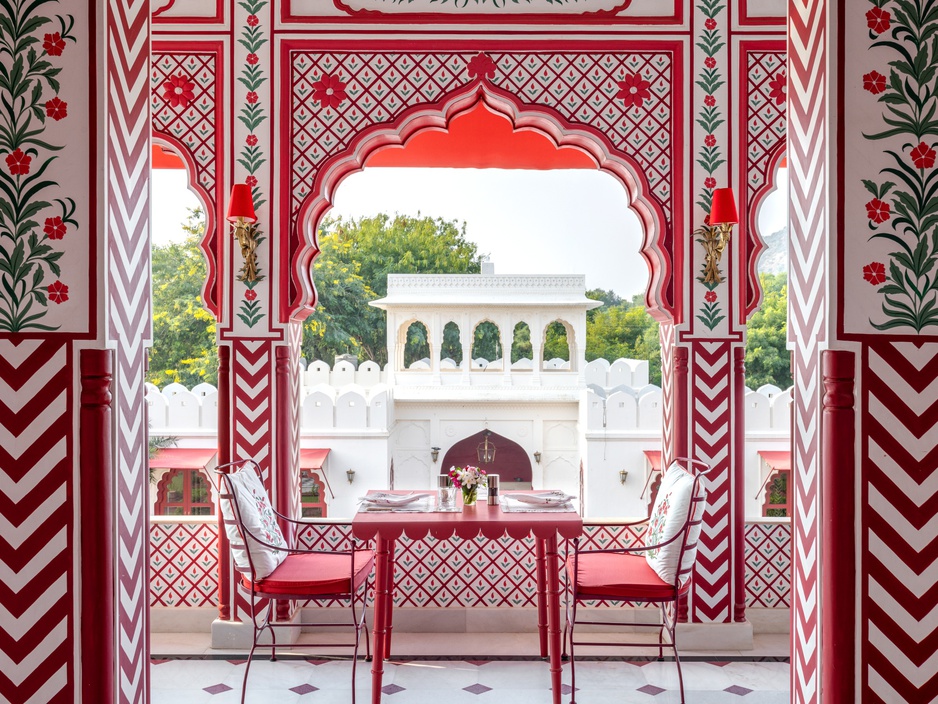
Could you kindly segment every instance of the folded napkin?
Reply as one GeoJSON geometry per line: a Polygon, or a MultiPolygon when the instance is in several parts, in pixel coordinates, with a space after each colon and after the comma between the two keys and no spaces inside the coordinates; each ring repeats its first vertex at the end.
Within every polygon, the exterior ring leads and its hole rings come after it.
{"type": "Polygon", "coordinates": [[[405,506],[421,499],[427,496],[427,494],[414,494],[402,495],[383,493],[377,493],[359,499],[364,504],[376,506],[387,506],[392,507],[405,506]]]}
{"type": "Polygon", "coordinates": [[[550,491],[546,492],[522,493],[516,493],[506,494],[504,498],[509,498],[526,504],[537,505],[554,505],[565,504],[576,498],[561,491],[550,491]]]}

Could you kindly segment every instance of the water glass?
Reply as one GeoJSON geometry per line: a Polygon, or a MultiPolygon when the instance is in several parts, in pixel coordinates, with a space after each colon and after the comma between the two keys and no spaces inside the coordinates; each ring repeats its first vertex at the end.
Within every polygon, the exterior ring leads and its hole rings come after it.
{"type": "Polygon", "coordinates": [[[441,510],[455,510],[457,489],[454,487],[452,479],[448,474],[438,475],[438,487],[437,508],[441,510]]]}

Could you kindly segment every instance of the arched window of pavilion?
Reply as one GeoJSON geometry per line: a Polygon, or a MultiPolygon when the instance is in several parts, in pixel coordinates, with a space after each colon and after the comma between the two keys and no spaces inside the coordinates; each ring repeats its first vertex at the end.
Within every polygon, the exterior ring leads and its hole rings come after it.
{"type": "Polygon", "coordinates": [[[546,327],[544,333],[542,360],[542,367],[545,371],[566,370],[572,370],[574,356],[572,348],[573,342],[573,329],[566,321],[555,320],[546,327]]]}
{"type": "MultiPolygon", "coordinates": [[[[530,363],[533,359],[533,349],[530,326],[526,322],[522,321],[516,324],[514,329],[511,353],[511,363],[513,367],[520,361],[526,360],[530,363]]],[[[527,365],[518,365],[521,370],[528,368],[527,365]]]]}
{"type": "MultiPolygon", "coordinates": [[[[443,335],[440,353],[440,361],[448,359],[452,360],[456,369],[462,365],[463,355],[459,326],[454,321],[448,321],[443,328],[443,335]]],[[[440,366],[444,370],[450,368],[448,366],[440,366]]]]}
{"type": "Polygon", "coordinates": [[[484,359],[490,364],[503,358],[499,327],[493,321],[485,320],[478,324],[473,331],[473,341],[471,351],[471,357],[474,362],[480,359],[484,359]]]}
{"type": "Polygon", "coordinates": [[[415,321],[408,326],[405,334],[404,345],[404,369],[409,369],[415,364],[423,363],[429,368],[430,357],[429,336],[427,328],[421,321],[415,321]]]}

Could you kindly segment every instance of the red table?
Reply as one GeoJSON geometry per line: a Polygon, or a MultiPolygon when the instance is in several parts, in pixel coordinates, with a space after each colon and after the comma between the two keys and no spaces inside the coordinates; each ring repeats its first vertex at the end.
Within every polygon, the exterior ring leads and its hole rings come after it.
{"type": "Polygon", "coordinates": [[[472,539],[479,535],[494,540],[506,535],[518,540],[532,534],[536,539],[538,622],[541,656],[549,658],[553,704],[560,704],[561,688],[560,567],[557,543],[558,536],[569,539],[582,535],[582,518],[574,512],[542,512],[504,513],[500,507],[480,503],[474,507],[453,513],[397,513],[389,511],[356,513],[352,522],[352,535],[359,540],[376,540],[376,561],[374,635],[374,657],[372,671],[372,703],[380,704],[385,659],[389,658],[392,627],[395,540],[403,534],[412,539],[424,539],[428,534],[438,539],[447,539],[455,535],[463,539],[472,539]]]}

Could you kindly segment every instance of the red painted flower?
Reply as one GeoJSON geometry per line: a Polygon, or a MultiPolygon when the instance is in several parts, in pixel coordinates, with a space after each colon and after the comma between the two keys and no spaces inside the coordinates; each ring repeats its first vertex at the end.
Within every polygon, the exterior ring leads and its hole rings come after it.
{"type": "Polygon", "coordinates": [[[715,178],[709,177],[705,179],[704,184],[705,188],[712,189],[716,188],[716,182],[715,178]]]}
{"type": "Polygon", "coordinates": [[[769,97],[774,100],[777,105],[780,105],[786,101],[786,85],[787,77],[785,72],[781,72],[769,82],[770,93],[769,97]]]}
{"type": "Polygon", "coordinates": [[[254,53],[249,53],[246,58],[247,63],[251,65],[257,64],[260,58],[254,53]]]}
{"type": "Polygon", "coordinates": [[[246,94],[246,101],[250,104],[254,104],[258,102],[259,98],[258,93],[251,91],[246,94]]]}
{"type": "Polygon", "coordinates": [[[43,48],[49,56],[61,56],[65,48],[65,42],[61,37],[59,32],[44,35],[43,48]]]}
{"type": "Polygon", "coordinates": [[[620,89],[616,96],[624,101],[626,109],[634,106],[639,108],[647,98],[648,100],[651,96],[650,91],[650,83],[637,74],[627,74],[622,81],[618,81],[618,85],[620,89]]]}
{"type": "Polygon", "coordinates": [[[255,135],[251,134],[246,137],[246,142],[248,146],[254,146],[258,144],[258,139],[255,135]]]}
{"type": "Polygon", "coordinates": [[[864,266],[862,270],[864,279],[874,286],[877,286],[885,282],[885,267],[883,263],[879,262],[872,262],[869,264],[864,266]]]}
{"type": "Polygon", "coordinates": [[[67,232],[67,228],[59,215],[54,217],[45,219],[43,230],[50,240],[61,240],[67,232]]]}
{"type": "Polygon", "coordinates": [[[863,86],[865,90],[875,95],[879,94],[885,91],[886,87],[886,78],[875,70],[863,76],[863,86]]]}
{"type": "Polygon", "coordinates": [[[877,198],[874,198],[866,203],[867,214],[869,219],[873,222],[878,224],[887,221],[890,217],[890,205],[877,198]]]}
{"type": "Polygon", "coordinates": [[[709,107],[712,107],[716,105],[716,100],[714,96],[712,95],[707,95],[704,100],[705,105],[709,107]]]}
{"type": "Polygon", "coordinates": [[[876,34],[880,34],[886,31],[890,28],[890,24],[891,16],[889,12],[874,6],[866,14],[869,29],[876,34]]]}
{"type": "Polygon", "coordinates": [[[313,100],[319,102],[323,108],[338,107],[341,102],[347,98],[347,94],[345,90],[347,84],[340,80],[338,76],[329,74],[323,74],[320,79],[312,84],[313,90],[313,100]]]}
{"type": "Polygon", "coordinates": [[[63,303],[69,299],[68,292],[68,286],[57,280],[48,286],[47,288],[49,299],[53,302],[57,304],[63,303]]]}
{"type": "Polygon", "coordinates": [[[259,20],[257,16],[252,14],[247,17],[247,24],[252,27],[259,25],[259,20]]]}
{"type": "Polygon", "coordinates": [[[712,290],[705,293],[705,300],[709,303],[716,302],[717,298],[717,294],[712,290]]]}
{"type": "Polygon", "coordinates": [[[714,147],[716,144],[716,140],[715,136],[711,134],[706,136],[704,142],[707,147],[714,147]]]}
{"type": "Polygon", "coordinates": [[[714,30],[717,26],[716,20],[712,18],[708,18],[705,22],[705,28],[708,30],[714,30]]]}
{"type": "Polygon", "coordinates": [[[56,96],[45,103],[46,115],[56,121],[59,121],[67,116],[67,103],[56,96]]]}
{"type": "Polygon", "coordinates": [[[711,69],[715,68],[717,64],[715,58],[711,57],[707,57],[704,62],[705,66],[709,69],[711,69]]]}
{"type": "Polygon", "coordinates": [[[494,78],[496,71],[496,64],[486,53],[480,53],[471,59],[468,65],[468,73],[470,78],[494,78]]]}
{"type": "Polygon", "coordinates": [[[30,172],[31,157],[25,154],[21,149],[18,148],[6,157],[6,163],[11,175],[24,175],[30,172]]]}
{"type": "Polygon", "coordinates": [[[163,97],[172,107],[187,107],[194,99],[194,93],[195,85],[188,77],[183,74],[169,77],[162,85],[163,97]]]}
{"type": "Polygon", "coordinates": [[[250,289],[245,292],[244,296],[248,301],[252,301],[256,299],[257,297],[257,293],[252,289],[250,289]]]}
{"type": "Polygon", "coordinates": [[[247,177],[246,176],[245,182],[249,187],[253,189],[257,184],[257,180],[255,176],[251,175],[247,177]]]}
{"type": "Polygon", "coordinates": [[[931,168],[935,165],[936,155],[935,150],[929,147],[923,142],[912,150],[910,154],[914,164],[919,169],[931,168]]]}

